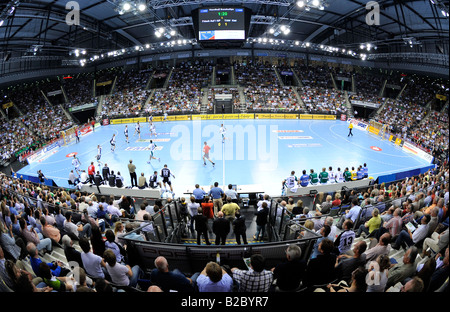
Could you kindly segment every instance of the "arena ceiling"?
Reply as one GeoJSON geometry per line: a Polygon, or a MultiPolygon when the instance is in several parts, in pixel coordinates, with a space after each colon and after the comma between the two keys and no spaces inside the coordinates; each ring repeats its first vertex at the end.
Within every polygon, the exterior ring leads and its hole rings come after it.
{"type": "Polygon", "coordinates": [[[155,37],[155,30],[162,27],[176,29],[176,34],[171,39],[195,39],[192,11],[200,7],[230,5],[243,6],[251,10],[252,16],[248,33],[249,37],[273,36],[269,30],[275,25],[286,25],[290,27],[290,33],[286,35],[280,34],[278,38],[345,47],[358,47],[365,43],[373,43],[379,53],[388,53],[406,51],[425,53],[439,53],[448,56],[449,19],[448,14],[449,1],[431,0],[410,1],[388,0],[377,1],[380,7],[380,25],[371,26],[366,23],[366,16],[371,11],[366,9],[367,0],[320,0],[318,6],[312,4],[313,0],[304,1],[305,6],[300,7],[297,0],[250,0],[246,1],[180,0],[88,0],[78,0],[80,11],[80,25],[68,25],[66,18],[71,9],[66,9],[67,0],[5,0],[0,2],[0,57],[12,57],[67,54],[75,49],[85,49],[89,52],[97,53],[163,41],[168,37],[155,37]],[[147,6],[143,11],[136,10],[121,13],[123,2],[136,3],[145,2],[147,6]]]}

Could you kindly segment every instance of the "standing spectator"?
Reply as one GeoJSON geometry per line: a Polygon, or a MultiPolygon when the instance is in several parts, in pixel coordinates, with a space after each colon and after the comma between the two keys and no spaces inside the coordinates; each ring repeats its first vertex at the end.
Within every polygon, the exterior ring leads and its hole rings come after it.
{"type": "Polygon", "coordinates": [[[253,238],[255,241],[259,240],[263,240],[265,232],[265,228],[268,221],[268,217],[269,211],[268,207],[267,202],[263,202],[261,208],[256,213],[256,232],[254,236],[253,234],[253,238]],[[259,238],[260,232],[261,234],[261,238],[259,238]]]}
{"type": "Polygon", "coordinates": [[[219,185],[218,182],[215,182],[214,185],[213,189],[212,187],[208,195],[212,197],[214,205],[214,216],[217,216],[218,210],[219,212],[222,208],[223,204],[222,198],[223,200],[224,194],[223,190],[219,187],[217,186],[219,185]]]}
{"type": "Polygon", "coordinates": [[[234,221],[235,217],[235,215],[240,209],[239,205],[234,202],[233,202],[231,197],[227,197],[226,200],[227,203],[222,206],[221,212],[223,212],[224,217],[231,223],[234,221]]]}
{"type": "MultiPolygon", "coordinates": [[[[94,162],[91,162],[91,163],[88,168],[88,174],[90,183],[92,183],[93,185],[94,181],[95,169],[94,162]]],[[[83,182],[83,180],[81,177],[81,181],[83,182]]]]}
{"type": "Polygon", "coordinates": [[[130,175],[131,183],[131,187],[138,186],[137,180],[137,176],[135,171],[136,169],[136,167],[133,163],[131,159],[129,161],[128,168],[130,175]]]}
{"type": "Polygon", "coordinates": [[[201,207],[199,207],[197,213],[192,219],[194,222],[195,229],[197,233],[197,244],[201,246],[201,237],[203,234],[206,244],[208,245],[212,244],[209,241],[208,234],[207,221],[208,221],[207,217],[203,215],[203,211],[201,207]]]}
{"type": "Polygon", "coordinates": [[[232,224],[237,244],[240,245],[241,243],[241,237],[242,239],[244,244],[247,244],[246,229],[245,218],[238,212],[236,212],[235,219],[232,224]]]}
{"type": "Polygon", "coordinates": [[[225,245],[226,243],[227,235],[229,234],[230,230],[230,223],[228,219],[224,218],[224,215],[222,211],[218,211],[217,218],[213,221],[213,225],[212,230],[214,233],[216,237],[215,241],[215,245],[220,245],[218,244],[225,245]]]}
{"type": "Polygon", "coordinates": [[[237,195],[238,197],[237,191],[233,189],[233,185],[229,183],[228,188],[226,191],[224,191],[226,197],[230,197],[232,202],[235,203],[239,202],[238,201],[237,195]]]}
{"type": "Polygon", "coordinates": [[[202,189],[204,188],[200,188],[199,184],[197,184],[196,183],[195,188],[193,191],[193,196],[194,196],[197,203],[201,204],[203,201],[206,194],[206,192],[202,189]]]}
{"type": "Polygon", "coordinates": [[[272,283],[273,279],[273,275],[272,271],[266,270],[264,269],[265,261],[264,257],[259,254],[253,254],[250,259],[250,266],[249,270],[241,270],[235,267],[231,269],[233,275],[233,279],[239,283],[239,292],[267,292],[272,283]]]}
{"type": "Polygon", "coordinates": [[[103,179],[104,181],[108,181],[109,180],[110,170],[107,164],[108,163],[105,163],[102,169],[102,173],[103,179]]]}

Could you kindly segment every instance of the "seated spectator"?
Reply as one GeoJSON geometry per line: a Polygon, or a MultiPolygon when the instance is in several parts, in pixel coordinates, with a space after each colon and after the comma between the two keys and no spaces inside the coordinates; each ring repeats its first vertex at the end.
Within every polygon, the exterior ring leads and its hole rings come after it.
{"type": "Polygon", "coordinates": [[[109,274],[113,283],[119,286],[125,286],[136,287],[139,277],[143,276],[143,272],[141,268],[137,265],[133,266],[132,268],[128,265],[119,264],[116,260],[116,256],[111,249],[106,249],[104,253],[104,259],[106,263],[106,267],[109,274]]]}
{"type": "Polygon", "coordinates": [[[367,270],[363,267],[359,267],[353,271],[351,275],[351,277],[350,286],[345,286],[337,284],[332,284],[326,285],[330,292],[366,292],[367,287],[366,280],[367,270]]]}
{"type": "Polygon", "coordinates": [[[335,267],[337,280],[343,280],[349,284],[351,283],[351,276],[353,271],[360,266],[364,266],[366,262],[365,258],[363,255],[367,248],[367,245],[365,241],[360,241],[353,245],[353,255],[351,256],[347,254],[341,254],[336,258],[336,262],[335,267]]]}
{"type": "Polygon", "coordinates": [[[428,224],[431,218],[431,215],[424,215],[421,220],[421,223],[412,233],[410,229],[401,231],[395,242],[391,247],[395,249],[403,248],[404,244],[409,247],[422,241],[425,239],[428,233],[428,224]]]}
{"type": "Polygon", "coordinates": [[[202,272],[194,274],[191,278],[197,286],[199,292],[231,292],[233,288],[233,282],[232,278],[228,274],[220,265],[214,262],[209,262],[202,271],[202,272]]]}
{"type": "Polygon", "coordinates": [[[284,291],[292,291],[298,288],[305,275],[306,267],[306,261],[301,259],[302,250],[298,245],[294,244],[290,244],[286,250],[286,260],[271,269],[273,273],[274,283],[279,290],[284,291]]]}
{"type": "Polygon", "coordinates": [[[64,249],[64,253],[66,258],[69,263],[69,265],[73,266],[75,262],[79,267],[83,267],[83,261],[82,263],[81,253],[73,247],[73,242],[69,236],[68,235],[64,235],[62,239],[62,244],[64,249]]]}
{"type": "Polygon", "coordinates": [[[233,274],[233,278],[239,285],[239,292],[267,292],[272,283],[273,279],[273,275],[272,271],[266,270],[264,269],[265,261],[264,257],[259,254],[253,254],[250,259],[250,266],[249,270],[241,270],[235,267],[231,269],[233,274]]]}
{"type": "Polygon", "coordinates": [[[82,266],[86,271],[86,273],[94,279],[103,278],[107,275],[106,266],[105,262],[104,262],[103,258],[93,253],[92,253],[90,244],[88,238],[80,238],[79,244],[82,250],[81,256],[82,262],[82,266]]]}
{"type": "Polygon", "coordinates": [[[156,268],[152,270],[150,277],[152,284],[158,286],[165,292],[173,291],[182,292],[193,292],[194,291],[192,280],[186,277],[177,268],[172,271],[169,270],[169,265],[166,258],[160,256],[155,259],[154,263],[156,268]]]}
{"type": "Polygon", "coordinates": [[[335,279],[335,270],[336,256],[332,252],[334,247],[333,242],[327,239],[323,239],[319,245],[318,249],[320,253],[316,258],[310,259],[307,266],[305,279],[303,284],[308,287],[315,285],[319,285],[329,283],[335,279]]]}
{"type": "Polygon", "coordinates": [[[39,265],[39,271],[46,285],[50,287],[54,290],[58,292],[73,291],[73,287],[72,285],[68,283],[69,278],[67,277],[57,276],[53,275],[52,271],[50,267],[47,263],[43,262],[42,261],[39,265]]]}
{"type": "Polygon", "coordinates": [[[391,264],[389,257],[387,255],[381,254],[376,258],[376,264],[369,263],[368,271],[369,271],[367,292],[384,292],[385,290],[388,279],[389,271],[391,264]]]}
{"type": "Polygon", "coordinates": [[[396,264],[389,269],[388,280],[386,286],[388,288],[398,283],[398,282],[403,283],[406,278],[412,277],[415,273],[416,269],[414,264],[418,251],[416,247],[412,245],[405,253],[403,257],[403,263],[396,264]]]}
{"type": "Polygon", "coordinates": [[[380,238],[378,242],[375,247],[370,248],[364,252],[363,256],[364,256],[366,261],[368,262],[376,259],[379,255],[383,254],[388,256],[391,250],[391,235],[388,233],[384,233],[380,238]]]}

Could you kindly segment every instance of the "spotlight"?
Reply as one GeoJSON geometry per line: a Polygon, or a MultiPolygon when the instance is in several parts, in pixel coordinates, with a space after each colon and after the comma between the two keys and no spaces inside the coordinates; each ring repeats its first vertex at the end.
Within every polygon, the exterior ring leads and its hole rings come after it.
{"type": "Polygon", "coordinates": [[[127,2],[125,3],[124,3],[122,7],[125,12],[130,10],[131,9],[131,5],[127,2]]]}
{"type": "Polygon", "coordinates": [[[142,3],[138,5],[138,10],[142,12],[145,10],[146,10],[147,7],[146,6],[144,3],[142,3]]]}
{"type": "Polygon", "coordinates": [[[318,0],[313,0],[312,3],[313,6],[315,7],[319,7],[320,5],[320,1],[318,0]]]}
{"type": "Polygon", "coordinates": [[[305,5],[305,1],[298,1],[297,4],[298,7],[303,8],[305,5]]]}

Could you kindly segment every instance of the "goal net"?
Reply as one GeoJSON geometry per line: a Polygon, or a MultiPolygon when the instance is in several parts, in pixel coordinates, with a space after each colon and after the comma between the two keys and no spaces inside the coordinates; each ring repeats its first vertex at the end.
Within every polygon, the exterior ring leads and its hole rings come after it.
{"type": "Polygon", "coordinates": [[[381,138],[385,138],[386,130],[387,126],[381,123],[374,120],[371,120],[369,123],[369,132],[370,132],[381,137],[381,138]]]}
{"type": "Polygon", "coordinates": [[[61,131],[61,135],[63,146],[65,146],[76,140],[76,136],[75,134],[77,130],[78,127],[74,126],[64,131],[61,131]]]}

